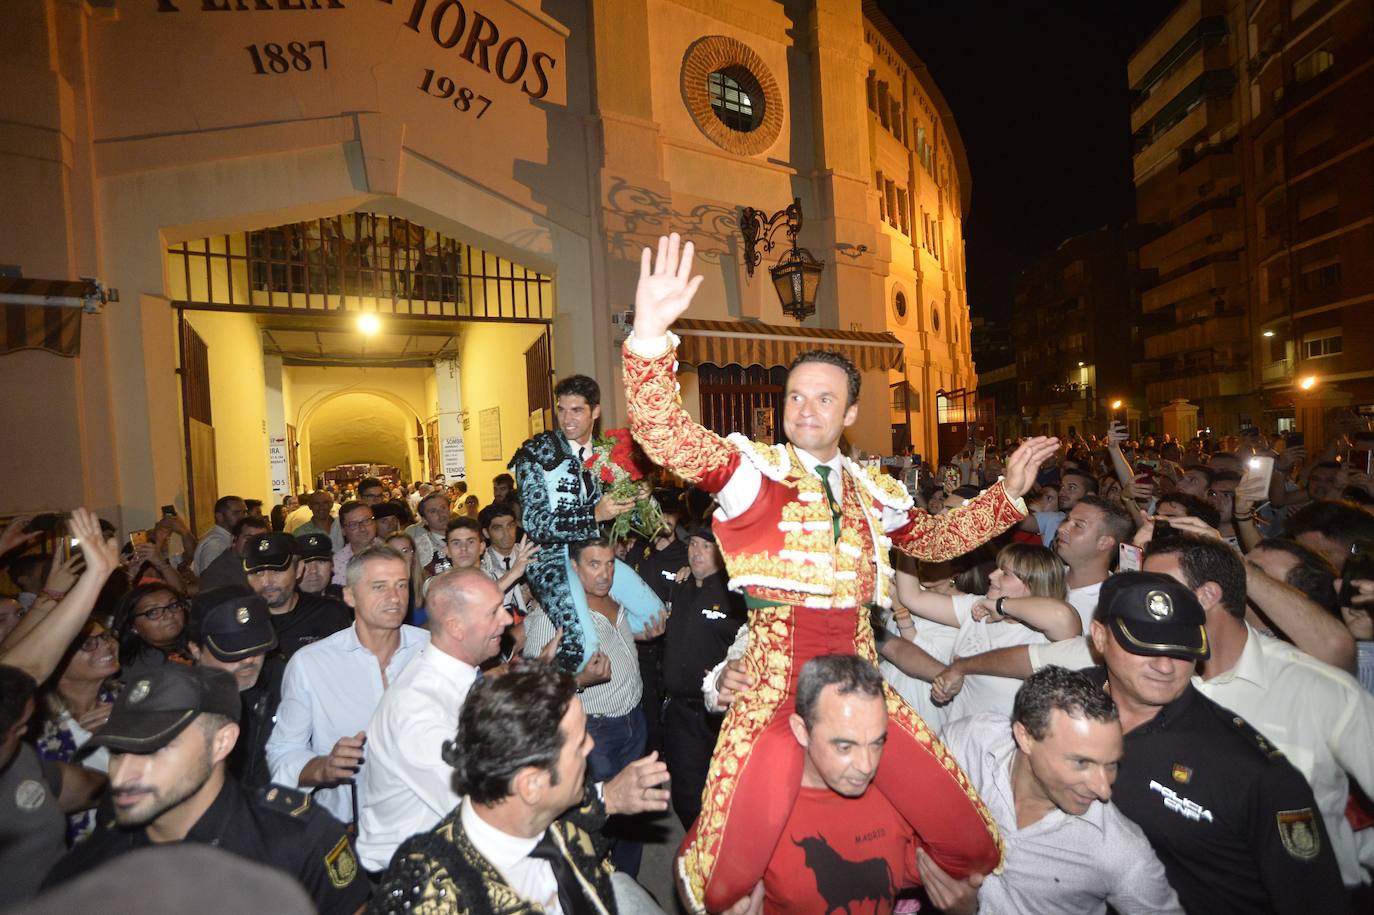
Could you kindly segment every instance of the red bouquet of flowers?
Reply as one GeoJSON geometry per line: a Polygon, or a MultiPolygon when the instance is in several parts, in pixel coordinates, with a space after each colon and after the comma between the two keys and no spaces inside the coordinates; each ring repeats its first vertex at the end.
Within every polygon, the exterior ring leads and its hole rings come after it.
{"type": "Polygon", "coordinates": [[[653,496],[646,480],[652,466],[633,439],[628,429],[608,429],[605,434],[594,437],[591,443],[591,456],[586,459],[585,466],[599,481],[603,493],[618,501],[634,500],[634,509],[617,516],[611,523],[610,538],[613,543],[622,539],[632,531],[647,539],[651,539],[666,527],[661,507],[653,496]]]}

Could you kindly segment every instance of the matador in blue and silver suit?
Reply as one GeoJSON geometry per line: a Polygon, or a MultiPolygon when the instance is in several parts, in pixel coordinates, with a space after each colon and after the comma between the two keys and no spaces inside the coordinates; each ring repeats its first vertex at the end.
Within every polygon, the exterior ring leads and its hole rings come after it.
{"type": "MultiPolygon", "coordinates": [[[[548,431],[528,439],[516,453],[509,466],[515,476],[522,505],[521,524],[531,539],[541,547],[525,575],[537,599],[554,626],[563,628],[563,636],[557,652],[558,664],[570,672],[579,671],[599,646],[582,586],[568,559],[568,545],[600,537],[604,534],[593,513],[601,494],[599,483],[584,472],[572,445],[561,431],[548,431]]],[[[629,566],[617,559],[611,595],[629,615],[630,628],[637,633],[664,608],[661,601],[629,566]]]]}

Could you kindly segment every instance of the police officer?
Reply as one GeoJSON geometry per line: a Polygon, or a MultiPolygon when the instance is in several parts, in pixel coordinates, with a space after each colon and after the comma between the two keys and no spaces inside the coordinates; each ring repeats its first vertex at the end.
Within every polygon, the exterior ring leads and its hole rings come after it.
{"type": "Polygon", "coordinates": [[[333,570],[333,542],[329,536],[318,533],[307,533],[295,536],[295,547],[302,571],[299,582],[299,589],[302,594],[319,595],[342,602],[342,587],[332,584],[333,570]]]}
{"type": "Polygon", "coordinates": [[[1203,696],[1190,683],[1196,662],[1209,656],[1204,610],[1191,590],[1175,579],[1155,573],[1127,572],[1112,576],[1103,584],[1090,637],[1107,665],[1092,672],[1116,700],[1125,737],[1125,751],[1111,800],[1143,830],[1165,867],[1168,879],[1188,913],[1262,912],[1344,912],[1347,907],[1340,872],[1308,783],[1284,756],[1239,717],[1203,696]]]}
{"type": "Polygon", "coordinates": [[[285,660],[277,649],[278,640],[266,602],[247,587],[227,587],[197,594],[192,600],[188,630],[188,646],[198,665],[226,670],[237,678],[242,705],[239,738],[228,760],[228,772],[247,788],[257,789],[271,780],[265,749],[279,703],[285,660]]]}
{"type": "MultiPolygon", "coordinates": [[[[665,604],[680,573],[687,564],[686,546],[677,534],[679,516],[676,492],[661,489],[655,495],[662,507],[666,528],[649,541],[634,540],[624,559],[665,604]]],[[[643,700],[647,729],[647,750],[661,750],[665,738],[662,722],[667,697],[662,682],[664,639],[660,637],[636,642],[643,693],[643,700]]]]}
{"type": "Polygon", "coordinates": [[[322,552],[328,556],[332,575],[332,552],[327,552],[331,541],[324,535],[310,534],[298,539],[284,533],[273,532],[253,536],[246,542],[243,562],[250,587],[266,601],[283,656],[288,659],[304,645],[324,638],[350,625],[352,621],[351,613],[343,602],[322,594],[308,593],[300,588],[309,566],[317,566],[308,571],[312,576],[320,570],[322,552]]]}
{"type": "Polygon", "coordinates": [[[251,793],[226,773],[226,760],[238,737],[240,700],[234,676],[212,668],[164,665],[132,681],[118,699],[106,724],[91,738],[91,744],[108,747],[112,809],[102,810],[97,830],[65,856],[46,876],[45,887],[64,882],[127,852],[153,844],[185,842],[209,844],[285,872],[300,882],[321,913],[352,913],[365,903],[369,893],[344,827],[327,812],[314,806],[306,793],[274,786],[251,793]]]}
{"type": "Polygon", "coordinates": [[[747,615],[742,596],[730,591],[720,555],[709,523],[689,527],[685,554],[690,573],[685,580],[674,585],[669,595],[670,613],[664,638],[663,686],[667,695],[664,711],[664,757],[672,774],[672,806],[686,829],[698,816],[709,763],[723,718],[706,710],[701,692],[703,675],[722,660],[747,615]]]}

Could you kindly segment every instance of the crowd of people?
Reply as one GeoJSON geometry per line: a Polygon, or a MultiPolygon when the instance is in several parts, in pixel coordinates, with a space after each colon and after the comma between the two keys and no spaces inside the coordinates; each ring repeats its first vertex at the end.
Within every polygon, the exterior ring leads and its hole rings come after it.
{"type": "Polygon", "coordinates": [[[200,538],[169,505],[152,529],[124,537],[84,508],[61,520],[18,518],[0,533],[0,554],[15,592],[0,607],[0,909],[105,902],[114,883],[188,877],[154,855],[203,845],[199,870],[258,864],[290,880],[247,877],[218,886],[201,907],[213,911],[432,912],[912,912],[917,904],[948,913],[1360,912],[1374,907],[1374,490],[1343,434],[1309,453],[1300,438],[1247,429],[1226,438],[1131,437],[1117,422],[1093,435],[974,445],[942,465],[868,467],[845,454],[844,431],[857,418],[859,374],[841,354],[805,352],[789,370],[781,445],[718,437],[690,421],[676,400],[671,325],[695,293],[691,249],[672,237],[644,259],[624,371],[632,432],[657,468],[663,527],[648,537],[608,538],[608,521],[638,509],[587,472],[602,395],[593,379],[572,375],[555,387],[557,428],[525,443],[483,507],[463,484],[366,477],[265,504],[225,494],[200,538]],[[670,809],[687,832],[671,874],[676,899],[648,895],[640,850],[670,809]]]}

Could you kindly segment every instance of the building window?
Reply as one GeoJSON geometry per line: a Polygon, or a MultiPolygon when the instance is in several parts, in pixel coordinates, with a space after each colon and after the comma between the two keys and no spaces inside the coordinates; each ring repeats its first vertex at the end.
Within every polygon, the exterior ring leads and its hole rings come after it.
{"type": "Polygon", "coordinates": [[[1304,336],[1303,344],[1303,355],[1305,359],[1314,359],[1343,353],[1343,341],[1340,331],[1329,330],[1304,336]]]}
{"type": "Polygon", "coordinates": [[[876,112],[877,100],[876,77],[875,71],[870,70],[867,77],[866,84],[867,101],[869,110],[876,112]]]}
{"type": "Polygon", "coordinates": [[[1340,288],[1342,275],[1341,264],[1337,261],[1317,265],[1304,267],[1300,276],[1299,284],[1302,292],[1316,292],[1340,288]]]}
{"type": "Polygon", "coordinates": [[[880,121],[884,129],[890,129],[890,112],[888,84],[884,81],[879,81],[877,93],[878,95],[878,113],[880,121]]]}
{"type": "Polygon", "coordinates": [[[680,76],[682,98],[699,130],[714,144],[736,155],[755,156],[766,153],[777,141],[783,126],[783,95],[767,64],[753,49],[737,39],[715,35],[700,38],[690,46],[684,56],[680,76]]]}
{"type": "Polygon", "coordinates": [[[938,307],[932,307],[932,327],[934,331],[938,333],[940,329],[940,317],[938,307]]]}
{"type": "Polygon", "coordinates": [[[1310,188],[1301,192],[1298,200],[1297,215],[1298,222],[1302,222],[1336,208],[1339,202],[1339,192],[1333,184],[1323,187],[1310,188]]]}
{"type": "Polygon", "coordinates": [[[1334,64],[1334,54],[1324,48],[1312,52],[1301,59],[1294,66],[1294,78],[1297,83],[1304,83],[1310,81],[1331,68],[1334,64]]]}
{"type": "Polygon", "coordinates": [[[904,292],[898,290],[895,294],[893,302],[893,307],[897,318],[904,320],[907,314],[907,301],[904,292]]]}
{"type": "Polygon", "coordinates": [[[754,87],[757,96],[756,82],[748,72],[736,66],[708,74],[707,83],[713,112],[718,119],[730,129],[748,133],[755,129],[761,121],[762,110],[756,110],[756,104],[751,96],[750,88],[754,87]]]}

